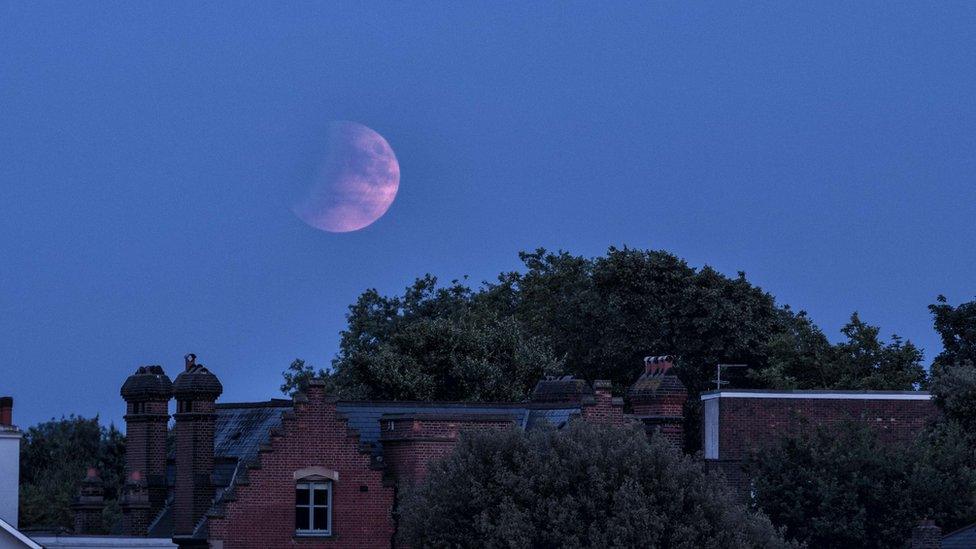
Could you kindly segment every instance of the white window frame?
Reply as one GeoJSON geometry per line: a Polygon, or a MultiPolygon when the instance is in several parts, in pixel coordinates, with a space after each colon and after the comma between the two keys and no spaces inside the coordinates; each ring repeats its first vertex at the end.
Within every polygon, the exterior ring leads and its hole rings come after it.
{"type": "Polygon", "coordinates": [[[328,536],[332,535],[333,525],[333,496],[334,484],[333,480],[326,478],[307,478],[297,480],[295,486],[296,491],[302,489],[307,489],[309,492],[309,501],[308,505],[299,505],[296,500],[294,507],[296,515],[300,512],[307,512],[309,516],[309,529],[301,529],[295,528],[296,535],[301,536],[328,536]],[[315,505],[315,492],[323,490],[327,492],[326,515],[327,525],[327,529],[318,529],[314,528],[314,509],[323,507],[320,505],[315,505]]]}

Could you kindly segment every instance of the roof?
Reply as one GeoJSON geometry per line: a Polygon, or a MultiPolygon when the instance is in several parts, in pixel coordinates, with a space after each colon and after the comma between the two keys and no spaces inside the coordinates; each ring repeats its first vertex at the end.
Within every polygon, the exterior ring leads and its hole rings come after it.
{"type": "MultiPolygon", "coordinates": [[[[514,420],[521,428],[532,429],[546,423],[562,428],[573,416],[581,414],[580,405],[569,403],[523,403],[423,402],[341,401],[336,404],[337,410],[347,421],[348,426],[359,434],[360,442],[371,445],[374,456],[382,453],[380,438],[380,421],[383,416],[409,416],[431,418],[462,418],[474,416],[502,420],[514,420]]],[[[248,464],[256,461],[261,446],[270,442],[271,432],[281,426],[283,414],[293,410],[292,400],[273,399],[262,402],[217,404],[215,411],[214,448],[215,458],[213,479],[216,488],[213,508],[217,510],[223,503],[224,495],[232,489],[238,475],[245,475],[248,464]]],[[[172,494],[163,509],[150,525],[149,537],[171,537],[173,529],[172,494]]],[[[207,515],[197,525],[194,537],[206,537],[207,515]]],[[[175,480],[175,468],[171,463],[167,471],[168,481],[171,487],[175,480]]]]}
{"type": "MultiPolygon", "coordinates": [[[[0,519],[0,532],[4,532],[19,543],[10,547],[26,547],[32,549],[43,549],[41,545],[40,545],[8,523],[1,518],[0,519]]],[[[0,537],[0,541],[2,541],[3,537],[0,537]]],[[[8,546],[5,543],[4,546],[8,546]]]]}
{"type": "Polygon", "coordinates": [[[500,419],[513,416],[518,426],[531,429],[547,419],[560,428],[571,415],[581,413],[578,405],[569,404],[558,408],[546,407],[535,407],[530,404],[453,402],[383,402],[361,401],[342,401],[337,403],[337,411],[347,419],[348,425],[359,433],[361,443],[378,444],[380,436],[380,420],[382,416],[414,414],[443,417],[476,415],[481,416],[496,416],[500,419]]]}
{"type": "Polygon", "coordinates": [[[266,402],[217,404],[216,409],[216,418],[214,432],[214,453],[217,458],[232,458],[246,462],[255,459],[261,444],[269,442],[271,429],[281,426],[282,412],[293,409],[291,400],[273,399],[266,402]]]}
{"type": "Polygon", "coordinates": [[[720,398],[796,399],[825,399],[848,400],[931,400],[931,396],[929,392],[915,391],[858,391],[836,390],[771,390],[749,389],[747,390],[733,390],[711,391],[702,393],[700,397],[702,401],[720,398]]]}
{"type": "Polygon", "coordinates": [[[75,535],[65,536],[46,535],[36,537],[35,541],[50,549],[60,548],[69,549],[104,549],[115,548],[134,549],[146,547],[159,548],[176,548],[177,546],[167,539],[117,536],[79,536],[75,535]]]}
{"type": "Polygon", "coordinates": [[[976,524],[973,524],[945,535],[942,540],[942,549],[967,549],[976,547],[976,524]]]}
{"type": "Polygon", "coordinates": [[[656,371],[643,373],[629,389],[628,393],[631,397],[644,396],[654,396],[660,391],[667,391],[674,392],[686,390],[678,377],[669,371],[665,373],[656,371]]]}
{"type": "Polygon", "coordinates": [[[557,378],[542,380],[538,382],[533,390],[532,398],[533,402],[570,402],[579,403],[584,399],[593,395],[593,388],[584,380],[580,379],[576,379],[571,376],[565,376],[557,378]]]}
{"type": "MultiPolygon", "coordinates": [[[[243,403],[218,403],[215,408],[214,445],[215,460],[213,478],[215,489],[215,502],[219,504],[224,493],[233,485],[235,477],[244,473],[247,465],[255,461],[261,446],[270,442],[271,431],[281,426],[282,414],[291,410],[293,405],[291,400],[273,399],[268,401],[243,403]]],[[[154,517],[149,529],[149,537],[171,537],[173,532],[172,495],[158,516],[154,517]]],[[[173,487],[175,480],[175,468],[171,463],[167,468],[168,484],[173,487]]],[[[205,528],[207,520],[202,520],[197,529],[205,528]]]]}

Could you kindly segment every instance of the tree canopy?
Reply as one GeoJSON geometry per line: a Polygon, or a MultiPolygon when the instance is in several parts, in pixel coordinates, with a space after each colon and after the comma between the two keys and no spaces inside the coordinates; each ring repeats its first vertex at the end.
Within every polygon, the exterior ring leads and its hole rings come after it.
{"type": "Polygon", "coordinates": [[[88,467],[98,467],[105,489],[106,505],[103,522],[107,529],[118,517],[117,496],[124,478],[125,439],[114,426],[104,427],[99,425],[98,419],[73,416],[44,422],[27,429],[21,445],[20,468],[20,525],[25,528],[59,528],[72,529],[74,525],[73,516],[70,506],[88,467]]]}
{"type": "Polygon", "coordinates": [[[443,288],[430,274],[417,280],[400,296],[383,296],[374,290],[365,291],[351,307],[331,371],[339,393],[382,399],[412,399],[441,398],[475,400],[524,397],[539,378],[546,373],[571,374],[584,379],[611,379],[620,391],[639,375],[643,356],[650,354],[679,354],[682,380],[694,392],[706,388],[716,362],[743,362],[758,370],[768,365],[768,344],[773,337],[789,332],[826,340],[803,315],[776,305],[773,297],[747,281],[742,273],[731,279],[708,267],[695,269],[668,252],[610,248],[606,255],[589,259],[564,252],[552,253],[542,250],[520,254],[525,270],[502,273],[496,279],[475,289],[458,280],[443,288]]]}
{"type": "Polygon", "coordinates": [[[781,547],[788,546],[763,515],[745,509],[719,478],[705,472],[702,464],[683,454],[658,435],[649,440],[640,428],[615,428],[578,421],[561,430],[539,429],[527,433],[517,429],[465,433],[452,454],[432,466],[426,480],[409,490],[401,506],[400,535],[413,547],[692,547],[733,548],[781,547]]]}
{"type": "Polygon", "coordinates": [[[910,390],[918,389],[926,380],[926,373],[922,363],[923,355],[920,349],[896,335],[892,336],[890,342],[883,342],[879,336],[881,329],[863,322],[855,312],[841,331],[846,340],[830,345],[817,328],[803,316],[798,323],[807,325],[801,330],[793,330],[773,336],[768,347],[769,353],[769,367],[752,371],[751,375],[765,387],[776,389],[910,390]]]}
{"type": "MultiPolygon", "coordinates": [[[[347,398],[405,400],[519,400],[525,398],[539,379],[548,374],[569,374],[585,380],[610,379],[619,395],[640,375],[644,355],[673,354],[679,357],[677,372],[691,394],[685,414],[689,447],[699,443],[699,392],[710,388],[717,363],[745,363],[748,368],[727,372],[734,386],[769,388],[913,389],[925,380],[920,349],[894,335],[888,343],[879,338],[880,329],[864,322],[855,313],[843,331],[846,340],[834,346],[806,314],[776,303],[774,297],[748,281],[743,272],[730,278],[707,266],[697,270],[669,252],[610,247],[605,255],[592,258],[541,249],[520,254],[524,269],[499,274],[495,280],[473,288],[461,280],[442,286],[430,275],[419,278],[400,295],[386,296],[368,289],[349,308],[347,328],[341,333],[339,350],[328,371],[317,371],[328,379],[333,392],[347,398]]],[[[302,362],[285,371],[284,393],[295,392],[316,370],[302,362]]]]}

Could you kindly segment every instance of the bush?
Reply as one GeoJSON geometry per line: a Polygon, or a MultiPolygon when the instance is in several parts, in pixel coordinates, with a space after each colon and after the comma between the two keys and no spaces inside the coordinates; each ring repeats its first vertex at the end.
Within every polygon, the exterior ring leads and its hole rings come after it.
{"type": "Polygon", "coordinates": [[[407,492],[401,507],[400,536],[413,547],[743,547],[782,547],[787,545],[762,514],[751,512],[738,502],[720,478],[704,471],[703,465],[682,454],[659,436],[649,440],[641,429],[595,426],[578,420],[563,430],[540,428],[528,433],[515,429],[464,434],[453,454],[431,466],[427,479],[407,492]]]}
{"type": "Polygon", "coordinates": [[[862,424],[851,422],[830,429],[820,428],[784,438],[780,445],[753,457],[753,502],[756,509],[766,513],[776,526],[785,527],[787,537],[817,547],[900,547],[909,539],[913,527],[923,518],[935,519],[942,528],[951,529],[971,521],[976,491],[976,475],[971,467],[972,451],[956,428],[940,424],[925,432],[908,448],[896,448],[881,443],[872,429],[862,424]]]}

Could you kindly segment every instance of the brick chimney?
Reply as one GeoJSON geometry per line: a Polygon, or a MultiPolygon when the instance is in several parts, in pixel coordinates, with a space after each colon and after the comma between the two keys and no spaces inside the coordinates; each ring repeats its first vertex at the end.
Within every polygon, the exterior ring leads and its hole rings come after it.
{"type": "MultiPolygon", "coordinates": [[[[137,472],[146,484],[150,507],[149,513],[155,517],[164,507],[167,496],[167,481],[166,477],[167,457],[166,443],[169,417],[169,401],[172,395],[172,383],[160,365],[141,366],[124,383],[120,392],[126,403],[126,462],[125,473],[127,479],[137,472]]],[[[146,531],[124,530],[127,535],[145,535],[146,531]]]]}
{"type": "Polygon", "coordinates": [[[0,397],[0,426],[13,426],[12,417],[13,401],[12,397],[6,396],[8,397],[0,397]]]}
{"type": "Polygon", "coordinates": [[[583,401],[582,415],[585,420],[592,423],[623,425],[623,399],[612,397],[612,383],[608,380],[595,380],[592,385],[593,395],[583,401]]]}
{"type": "Polygon", "coordinates": [[[104,499],[104,486],[97,469],[91,467],[87,469],[86,477],[82,480],[78,495],[71,506],[74,514],[74,532],[79,535],[101,533],[103,528],[102,512],[105,506],[104,499]]]}
{"type": "Polygon", "coordinates": [[[128,477],[123,487],[119,503],[123,516],[123,531],[137,535],[145,535],[148,531],[149,524],[155,518],[151,514],[151,508],[148,484],[139,471],[133,471],[128,477]]]}
{"type": "Polygon", "coordinates": [[[683,409],[688,397],[687,390],[673,370],[676,357],[672,355],[661,355],[644,357],[644,371],[627,392],[633,414],[643,422],[648,432],[659,431],[667,438],[679,446],[683,446],[684,437],[683,420],[683,409]]]}
{"type": "Polygon", "coordinates": [[[942,530],[931,520],[923,520],[913,529],[910,544],[910,549],[940,549],[942,545],[942,530]]]}
{"type": "Polygon", "coordinates": [[[215,401],[222,392],[222,386],[217,377],[201,364],[196,364],[196,355],[188,354],[185,358],[185,370],[174,381],[173,392],[177,402],[177,410],[175,416],[176,450],[176,476],[174,502],[174,542],[182,547],[200,545],[206,545],[206,540],[194,538],[195,526],[211,505],[215,492],[212,480],[214,465],[214,430],[216,415],[215,401]]]}

